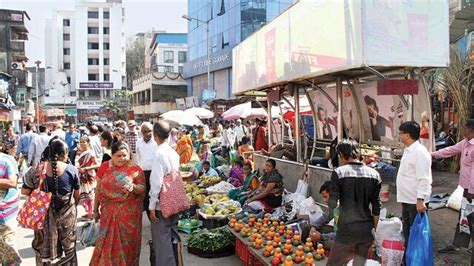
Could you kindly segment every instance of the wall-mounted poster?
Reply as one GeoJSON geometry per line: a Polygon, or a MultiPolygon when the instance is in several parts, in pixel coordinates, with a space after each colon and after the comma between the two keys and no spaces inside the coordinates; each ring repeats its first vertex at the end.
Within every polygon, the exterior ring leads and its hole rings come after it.
{"type": "Polygon", "coordinates": [[[398,95],[378,95],[377,90],[376,82],[355,85],[354,87],[360,98],[358,99],[362,116],[363,131],[363,140],[370,142],[380,142],[388,144],[398,144],[398,128],[401,123],[406,120],[408,113],[407,107],[402,102],[398,95]]]}
{"type": "Polygon", "coordinates": [[[359,117],[357,113],[357,109],[355,107],[354,102],[354,98],[353,93],[350,87],[344,86],[343,89],[343,117],[344,125],[346,129],[347,137],[353,138],[359,141],[359,132],[360,128],[359,117]]]}
{"type": "Polygon", "coordinates": [[[337,137],[337,110],[333,103],[336,98],[336,92],[335,88],[326,88],[324,93],[319,90],[309,92],[313,106],[315,107],[316,115],[317,121],[316,119],[315,127],[317,131],[317,138],[322,139],[331,140],[337,137]],[[333,100],[330,101],[327,96],[328,96],[333,100]]]}

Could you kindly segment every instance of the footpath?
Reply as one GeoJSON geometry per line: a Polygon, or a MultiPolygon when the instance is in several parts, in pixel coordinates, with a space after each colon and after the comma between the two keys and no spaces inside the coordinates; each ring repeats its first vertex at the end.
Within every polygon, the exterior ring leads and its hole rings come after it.
{"type": "MultiPolygon", "coordinates": [[[[447,208],[443,208],[429,212],[433,241],[433,246],[435,257],[435,265],[470,265],[470,254],[467,249],[462,249],[458,254],[441,254],[437,253],[438,249],[452,242],[457,222],[458,212],[447,208]]],[[[17,248],[23,260],[22,265],[35,265],[34,251],[31,247],[31,243],[33,239],[33,232],[30,230],[19,228],[17,235],[17,248]]],[[[184,265],[204,265],[208,266],[217,265],[243,265],[237,256],[232,256],[215,259],[204,259],[188,253],[186,246],[184,246],[183,253],[184,265]]],[[[457,186],[458,182],[458,175],[444,172],[433,172],[433,194],[444,193],[452,193],[457,186]]],[[[142,239],[142,243],[140,265],[150,265],[149,260],[150,250],[147,242],[151,239],[150,223],[146,215],[143,216],[142,239]]],[[[390,201],[383,203],[383,206],[387,209],[389,213],[393,213],[397,216],[401,216],[401,207],[396,201],[396,190],[392,183],[390,187],[390,201]]],[[[84,248],[81,244],[78,243],[77,250],[79,265],[88,265],[93,252],[93,247],[84,248]]],[[[84,214],[83,207],[78,206],[78,218],[84,214]]],[[[181,234],[183,245],[186,244],[187,234],[181,234]]],[[[84,223],[79,222],[78,227],[84,223]]],[[[26,199],[22,196],[22,200],[26,199]]]]}

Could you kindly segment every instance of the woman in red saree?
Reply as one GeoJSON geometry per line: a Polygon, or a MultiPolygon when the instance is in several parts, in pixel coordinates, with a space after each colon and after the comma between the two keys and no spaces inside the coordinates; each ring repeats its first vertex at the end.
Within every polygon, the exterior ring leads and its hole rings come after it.
{"type": "Polygon", "coordinates": [[[143,200],[145,192],[145,179],[144,174],[140,167],[130,161],[128,145],[121,142],[117,142],[112,145],[112,159],[102,164],[97,173],[98,181],[98,186],[96,192],[97,201],[95,202],[94,213],[96,221],[100,218],[100,234],[94,250],[90,265],[139,265],[139,261],[141,245],[141,239],[143,200]]]}

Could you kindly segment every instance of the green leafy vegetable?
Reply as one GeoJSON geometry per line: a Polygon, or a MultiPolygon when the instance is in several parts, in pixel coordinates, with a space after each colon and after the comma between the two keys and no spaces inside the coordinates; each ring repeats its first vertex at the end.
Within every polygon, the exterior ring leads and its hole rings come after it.
{"type": "Polygon", "coordinates": [[[230,231],[225,227],[220,227],[213,229],[209,230],[205,229],[199,230],[193,232],[188,239],[187,243],[189,247],[196,248],[201,250],[205,252],[214,252],[225,248],[230,246],[234,246],[235,241],[234,237],[230,231]]]}

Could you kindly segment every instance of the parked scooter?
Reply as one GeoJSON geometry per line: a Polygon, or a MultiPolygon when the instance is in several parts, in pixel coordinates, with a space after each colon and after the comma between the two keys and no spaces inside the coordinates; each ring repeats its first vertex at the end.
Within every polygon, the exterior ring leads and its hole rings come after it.
{"type": "MultiPolygon", "coordinates": [[[[451,125],[447,132],[441,132],[437,138],[435,140],[435,149],[438,150],[451,146],[452,146],[457,143],[456,142],[457,130],[457,125],[455,124],[451,124],[451,125]]],[[[450,166],[451,162],[451,157],[449,158],[432,159],[433,164],[436,168],[440,170],[444,170],[446,169],[450,166]]]]}

